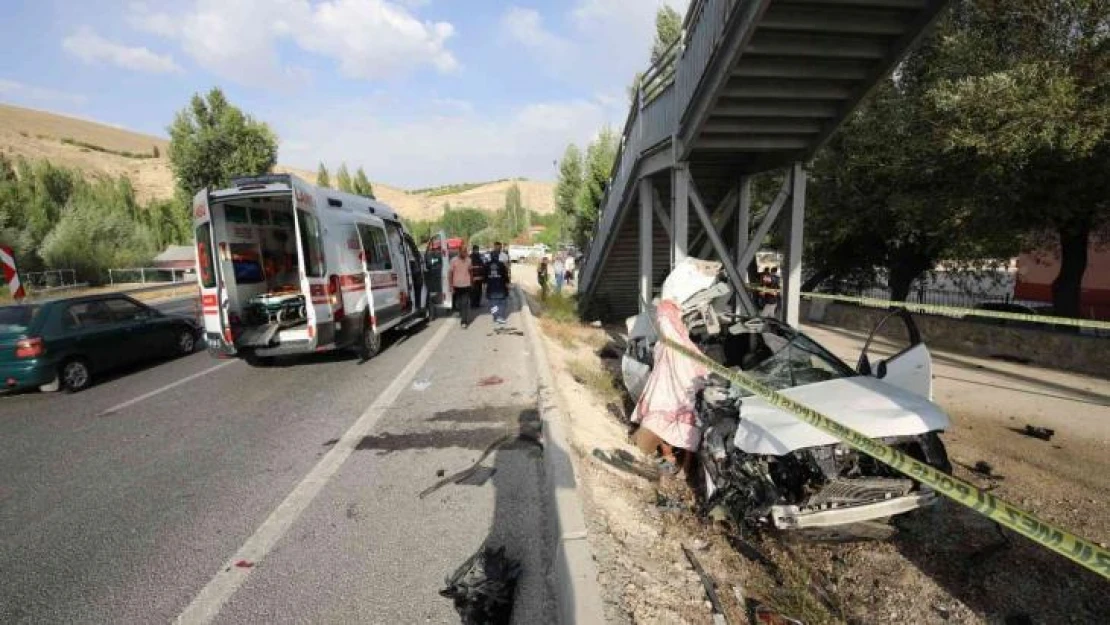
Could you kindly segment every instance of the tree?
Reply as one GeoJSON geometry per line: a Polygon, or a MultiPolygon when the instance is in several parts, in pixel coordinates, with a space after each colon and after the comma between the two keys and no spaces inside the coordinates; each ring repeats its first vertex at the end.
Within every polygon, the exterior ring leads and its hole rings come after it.
{"type": "Polygon", "coordinates": [[[683,18],[677,11],[665,4],[658,9],[655,20],[656,32],[651,54],[652,64],[660,61],[671,46],[679,40],[682,34],[683,18]]]}
{"type": "Polygon", "coordinates": [[[583,182],[576,199],[575,223],[573,224],[575,244],[583,250],[596,231],[601,202],[604,197],[617,153],[618,139],[616,134],[610,127],[604,127],[587,149],[583,169],[583,182]]]}
{"type": "Polygon", "coordinates": [[[461,237],[468,240],[475,234],[487,228],[489,224],[489,216],[483,211],[472,208],[457,208],[444,213],[439,223],[439,227],[445,231],[449,237],[461,237]]]}
{"type": "Polygon", "coordinates": [[[1102,0],[1027,0],[1019,10],[1001,0],[965,1],[954,12],[943,52],[964,68],[964,75],[944,78],[932,94],[941,123],[943,144],[950,154],[969,156],[969,167],[981,182],[971,200],[981,205],[997,227],[1013,233],[1053,232],[1062,265],[1053,286],[1054,312],[1063,316],[1079,317],[1081,285],[1087,264],[1087,253],[1093,234],[1110,227],[1110,93],[1110,46],[1107,39],[1110,5],[1102,0]]]}
{"type": "Polygon", "coordinates": [[[362,167],[359,167],[356,172],[355,178],[353,183],[354,193],[366,197],[373,199],[375,197],[372,184],[368,179],[362,167]]]}
{"type": "Polygon", "coordinates": [[[354,193],[354,184],[345,163],[342,163],[337,172],[337,186],[338,190],[349,193],[354,193]]]}
{"type": "Polygon", "coordinates": [[[504,212],[508,227],[507,238],[513,239],[520,235],[522,231],[526,230],[528,226],[527,221],[527,213],[524,208],[520,189],[518,185],[514,183],[507,189],[505,197],[505,207],[504,212]]]}
{"type": "Polygon", "coordinates": [[[316,181],[316,185],[320,187],[330,187],[330,180],[329,173],[325,165],[320,161],[318,168],[316,181]]]}
{"type": "Polygon", "coordinates": [[[562,158],[559,163],[559,173],[554,192],[554,201],[557,212],[567,217],[573,217],[576,212],[576,200],[583,184],[583,165],[581,152],[575,144],[569,144],[566,149],[562,158]]]}
{"type": "Polygon", "coordinates": [[[168,130],[171,138],[169,149],[170,161],[180,198],[190,198],[198,191],[207,187],[226,187],[233,176],[270,173],[277,156],[277,138],[268,126],[247,115],[228,101],[220,89],[214,88],[205,96],[196,93],[187,107],[178,112],[168,130]]]}

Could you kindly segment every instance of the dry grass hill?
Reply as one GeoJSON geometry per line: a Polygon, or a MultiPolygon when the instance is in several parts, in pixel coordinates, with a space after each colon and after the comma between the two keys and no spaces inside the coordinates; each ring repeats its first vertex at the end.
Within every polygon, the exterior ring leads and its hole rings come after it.
{"type": "MultiPolygon", "coordinates": [[[[167,156],[168,143],[166,139],[94,122],[41,111],[0,104],[0,152],[11,157],[20,156],[32,159],[46,159],[56,164],[76,168],[86,172],[129,176],[141,201],[173,196],[173,180],[167,156]],[[155,147],[159,157],[152,157],[155,147]]],[[[504,205],[505,192],[512,182],[485,183],[465,191],[441,195],[414,193],[373,180],[376,195],[406,218],[426,220],[438,218],[445,202],[455,207],[472,207],[487,211],[500,210],[504,205]]],[[[539,213],[553,212],[553,183],[519,180],[523,203],[539,213]]],[[[295,175],[314,183],[316,172],[279,165],[276,171],[295,175]]]]}

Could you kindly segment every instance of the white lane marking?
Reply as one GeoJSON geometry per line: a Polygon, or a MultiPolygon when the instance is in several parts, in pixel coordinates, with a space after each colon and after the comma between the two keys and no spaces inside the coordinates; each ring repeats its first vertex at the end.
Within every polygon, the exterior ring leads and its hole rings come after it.
{"type": "Polygon", "coordinates": [[[214,366],[210,368],[191,375],[122,403],[101,412],[97,416],[102,416],[119,411],[162,393],[224,368],[238,362],[237,360],[232,360],[214,366]]]}
{"type": "Polygon", "coordinates": [[[297,520],[323,488],[334,476],[362,439],[366,436],[426,362],[454,325],[445,322],[430,340],[329,451],[296,486],[232,557],[225,562],[216,574],[177,618],[176,623],[193,625],[210,623],[243,583],[253,569],[272,549],[297,520]],[[235,564],[243,560],[249,565],[241,567],[235,564]]]}

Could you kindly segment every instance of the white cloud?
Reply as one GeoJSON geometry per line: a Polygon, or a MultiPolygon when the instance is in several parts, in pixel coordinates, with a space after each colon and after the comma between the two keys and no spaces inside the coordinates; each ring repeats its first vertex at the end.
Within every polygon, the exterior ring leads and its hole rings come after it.
{"type": "Polygon", "coordinates": [[[565,33],[555,32],[544,24],[543,17],[535,10],[511,6],[502,14],[501,31],[512,44],[524,47],[551,76],[575,85],[597,88],[611,88],[612,84],[630,81],[635,72],[646,69],[655,29],[654,22],[657,9],[666,3],[683,14],[690,0],[575,0],[565,11],[570,26],[565,33]]]}
{"type": "Polygon", "coordinates": [[[154,73],[168,73],[181,72],[180,68],[169,55],[159,55],[144,47],[134,47],[122,45],[103,38],[87,27],[83,27],[78,32],[63,39],[62,44],[63,49],[85,62],[91,64],[106,63],[135,71],[154,73]]]}
{"type": "Polygon", "coordinates": [[[568,142],[586,143],[615,113],[590,99],[534,103],[501,113],[460,110],[427,114],[420,110],[403,119],[391,118],[397,110],[373,100],[364,100],[306,115],[271,116],[281,139],[280,162],[312,169],[319,161],[362,165],[373,178],[409,188],[467,180],[524,176],[536,179],[553,179],[556,173],[551,162],[561,157],[568,142]]]}
{"type": "Polygon", "coordinates": [[[571,41],[554,34],[544,26],[540,12],[533,10],[511,5],[502,16],[500,24],[502,32],[509,40],[534,50],[538,59],[546,61],[557,61],[565,58],[571,47],[571,41]]]}
{"type": "Polygon", "coordinates": [[[307,0],[197,0],[190,8],[178,14],[154,13],[143,3],[131,4],[127,22],[142,31],[178,39],[184,50],[205,68],[223,77],[240,83],[256,85],[270,84],[287,74],[278,51],[281,41],[291,41],[299,48],[335,60],[343,74],[351,77],[373,79],[398,74],[426,65],[446,73],[458,68],[458,61],[447,47],[447,42],[454,34],[454,27],[448,22],[421,22],[404,5],[384,0],[331,0],[311,3],[307,0]]]}
{"type": "Polygon", "coordinates": [[[0,98],[6,101],[40,105],[58,105],[81,106],[87,102],[86,96],[28,84],[12,80],[0,78],[0,98]]]}

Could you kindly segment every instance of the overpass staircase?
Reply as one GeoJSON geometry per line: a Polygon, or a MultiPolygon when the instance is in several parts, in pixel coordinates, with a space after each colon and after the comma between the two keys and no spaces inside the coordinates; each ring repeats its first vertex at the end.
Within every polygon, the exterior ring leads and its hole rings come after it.
{"type": "MultiPolygon", "coordinates": [[[[936,19],[949,0],[692,0],[680,39],[643,75],[622,133],[618,153],[601,206],[596,234],[588,246],[580,278],[580,299],[587,317],[617,319],[636,313],[641,303],[650,300],[675,262],[686,256],[722,260],[733,284],[744,283],[742,274],[772,226],[783,226],[787,245],[783,272],[785,295],[780,312],[789,323],[797,324],[806,181],[805,165],[875,86],[886,77],[936,19]],[[751,207],[751,176],[778,170],[785,172],[783,186],[769,207],[751,207]]],[[[739,304],[755,311],[745,293],[739,304]]]]}

